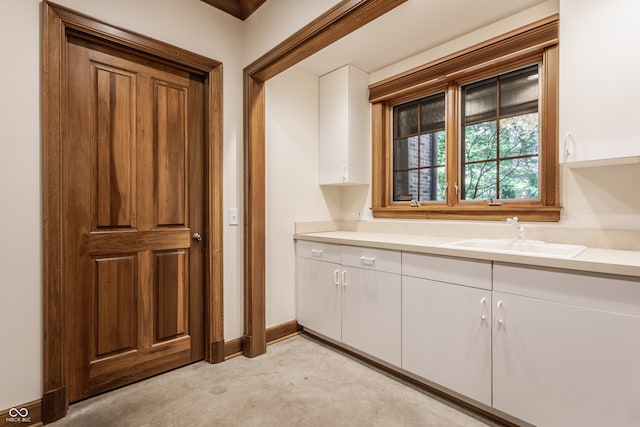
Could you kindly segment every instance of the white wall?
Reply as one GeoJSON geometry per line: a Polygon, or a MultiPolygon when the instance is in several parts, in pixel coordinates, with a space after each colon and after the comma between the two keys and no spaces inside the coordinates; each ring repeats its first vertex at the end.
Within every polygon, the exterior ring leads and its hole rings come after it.
{"type": "Polygon", "coordinates": [[[41,398],[42,368],[42,343],[41,255],[41,215],[39,89],[39,6],[37,0],[0,0],[0,50],[3,56],[3,63],[0,69],[0,81],[4,82],[0,104],[0,198],[2,205],[0,212],[0,312],[0,411],[15,404],[24,403],[41,398]]]}
{"type": "Polygon", "coordinates": [[[295,221],[328,221],[339,218],[341,205],[340,188],[319,187],[318,153],[318,77],[297,69],[290,69],[266,82],[266,252],[266,314],[267,328],[295,319],[295,254],[293,237],[295,221]]]}

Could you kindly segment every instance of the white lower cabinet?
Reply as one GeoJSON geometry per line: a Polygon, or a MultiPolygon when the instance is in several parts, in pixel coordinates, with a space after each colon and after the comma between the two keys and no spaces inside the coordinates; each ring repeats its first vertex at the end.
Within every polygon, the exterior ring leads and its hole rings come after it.
{"type": "Polygon", "coordinates": [[[491,295],[490,291],[411,277],[403,277],[402,314],[402,368],[422,377],[487,405],[491,405],[491,295]]]}
{"type": "Polygon", "coordinates": [[[296,273],[297,277],[297,317],[298,323],[310,330],[388,363],[399,367],[401,362],[401,295],[400,252],[356,247],[321,244],[299,241],[297,247],[296,273]],[[336,261],[335,248],[338,248],[339,262],[319,261],[324,256],[325,260],[336,261]]]}
{"type": "Polygon", "coordinates": [[[384,361],[399,367],[401,363],[401,276],[397,274],[351,267],[343,267],[344,277],[342,315],[342,342],[384,361]]]}
{"type": "Polygon", "coordinates": [[[491,263],[486,261],[474,261],[418,254],[403,253],[402,302],[402,368],[428,380],[487,405],[491,404],[491,263]]]}
{"type": "Polygon", "coordinates": [[[299,241],[297,245],[297,314],[299,323],[310,330],[407,371],[458,394],[534,425],[547,427],[640,426],[640,280],[494,262],[299,241]]]}
{"type": "Polygon", "coordinates": [[[530,423],[540,426],[617,426],[640,426],[640,315],[640,283],[623,280],[501,265],[495,265],[494,270],[494,289],[511,292],[494,292],[493,363],[493,407],[530,423]]]}
{"type": "Polygon", "coordinates": [[[342,286],[339,281],[341,265],[333,263],[298,257],[297,262],[297,317],[298,323],[320,334],[337,341],[341,341],[342,286]]]}

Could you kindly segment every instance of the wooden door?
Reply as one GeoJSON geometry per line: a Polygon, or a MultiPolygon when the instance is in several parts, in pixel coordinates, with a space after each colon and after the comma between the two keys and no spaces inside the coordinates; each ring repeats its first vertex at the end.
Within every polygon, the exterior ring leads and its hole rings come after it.
{"type": "Polygon", "coordinates": [[[70,36],[67,53],[67,123],[63,134],[62,166],[65,299],[67,306],[66,333],[68,356],[69,400],[73,401],[204,358],[203,310],[204,244],[191,239],[194,233],[204,233],[204,82],[184,70],[70,36]]]}

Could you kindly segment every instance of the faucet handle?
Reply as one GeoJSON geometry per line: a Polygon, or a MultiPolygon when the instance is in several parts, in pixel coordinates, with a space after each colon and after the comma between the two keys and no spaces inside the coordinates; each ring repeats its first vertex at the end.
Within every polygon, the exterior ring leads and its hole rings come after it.
{"type": "Polygon", "coordinates": [[[515,216],[512,218],[507,218],[506,221],[509,224],[517,224],[518,222],[518,218],[519,217],[515,216]]]}

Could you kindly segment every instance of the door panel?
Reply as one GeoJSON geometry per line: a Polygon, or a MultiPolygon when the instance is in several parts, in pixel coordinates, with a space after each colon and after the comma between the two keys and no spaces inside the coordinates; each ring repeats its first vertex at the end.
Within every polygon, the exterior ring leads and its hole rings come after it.
{"type": "Polygon", "coordinates": [[[68,47],[68,114],[71,118],[64,140],[63,179],[66,240],[64,244],[66,286],[65,293],[69,309],[67,332],[69,354],[69,398],[73,401],[204,358],[204,291],[204,249],[202,244],[192,243],[191,233],[204,233],[204,113],[204,83],[187,72],[71,37],[68,47]]]}
{"type": "Polygon", "coordinates": [[[91,160],[95,167],[92,181],[95,185],[93,202],[94,210],[94,229],[105,227],[135,227],[135,153],[136,145],[135,132],[136,115],[135,110],[136,96],[136,75],[126,71],[113,68],[108,68],[101,64],[90,63],[91,88],[89,105],[93,108],[92,115],[96,119],[91,121],[91,128],[93,146],[91,152],[96,157],[91,160]]]}
{"type": "Polygon", "coordinates": [[[94,337],[96,342],[91,344],[96,351],[91,360],[94,360],[117,353],[137,348],[137,303],[136,256],[129,255],[110,258],[98,258],[93,260],[94,282],[92,287],[93,293],[93,311],[95,315],[93,321],[96,325],[94,337]]]}

